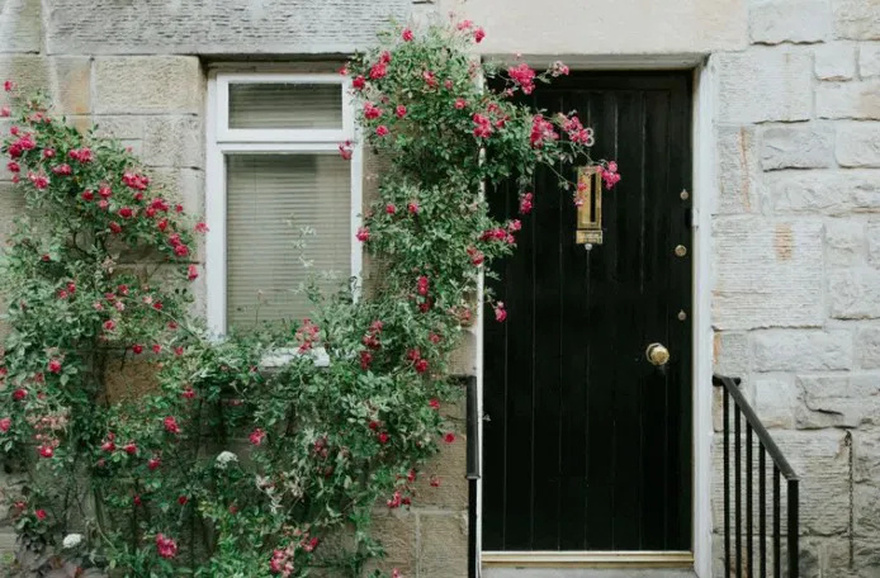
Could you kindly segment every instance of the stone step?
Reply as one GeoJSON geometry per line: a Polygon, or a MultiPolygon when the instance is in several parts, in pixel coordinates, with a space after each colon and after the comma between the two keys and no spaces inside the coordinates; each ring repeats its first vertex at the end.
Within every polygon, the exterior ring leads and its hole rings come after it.
{"type": "Polygon", "coordinates": [[[683,569],[659,569],[642,568],[638,569],[616,568],[563,568],[489,567],[482,570],[481,578],[698,578],[693,570],[683,569]]]}

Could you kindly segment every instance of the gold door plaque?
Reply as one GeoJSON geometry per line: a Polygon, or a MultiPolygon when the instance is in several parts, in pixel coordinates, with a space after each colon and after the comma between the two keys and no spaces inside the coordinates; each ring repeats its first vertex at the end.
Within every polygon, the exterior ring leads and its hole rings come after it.
{"type": "Polygon", "coordinates": [[[602,181],[601,174],[596,167],[579,167],[578,172],[578,184],[576,196],[577,217],[576,244],[599,245],[603,243],[602,213],[602,181]]]}

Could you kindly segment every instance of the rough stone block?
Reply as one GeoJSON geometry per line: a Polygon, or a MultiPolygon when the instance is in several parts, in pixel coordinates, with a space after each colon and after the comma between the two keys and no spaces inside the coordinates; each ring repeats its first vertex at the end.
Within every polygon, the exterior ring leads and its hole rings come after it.
{"type": "Polygon", "coordinates": [[[735,214],[756,212],[758,208],[758,197],[760,166],[757,150],[757,136],[754,128],[745,126],[718,126],[716,146],[718,197],[717,204],[714,208],[716,214],[735,214]]]}
{"type": "Polygon", "coordinates": [[[95,113],[100,114],[173,113],[198,114],[202,111],[205,81],[197,58],[185,56],[102,57],[95,61],[96,92],[95,113]]]}
{"type": "Polygon", "coordinates": [[[152,179],[156,190],[162,190],[164,196],[173,202],[182,204],[186,213],[194,218],[200,218],[204,213],[205,176],[203,170],[189,168],[156,167],[148,171],[152,179]]]}
{"type": "Polygon", "coordinates": [[[834,215],[847,214],[854,210],[865,211],[872,211],[880,209],[880,171],[870,170],[847,170],[845,171],[781,171],[765,174],[762,189],[762,205],[776,213],[822,213],[834,215]]]}
{"type": "Polygon", "coordinates": [[[774,440],[800,477],[801,505],[801,532],[808,534],[830,535],[844,532],[848,525],[849,479],[849,449],[845,440],[845,433],[839,430],[827,429],[812,431],[796,431],[778,430],[773,433],[774,440]]]}
{"type": "Polygon", "coordinates": [[[749,329],[767,327],[794,327],[819,326],[824,320],[822,292],[822,223],[814,221],[789,221],[748,217],[730,217],[715,219],[713,234],[716,251],[714,266],[716,277],[713,289],[713,323],[718,330],[749,329]]]}
{"type": "Polygon", "coordinates": [[[880,2],[876,0],[832,0],[836,37],[861,40],[880,40],[880,2]]]}
{"type": "Polygon", "coordinates": [[[752,333],[754,353],[754,366],[757,371],[798,371],[847,369],[852,366],[853,352],[853,335],[848,329],[822,331],[815,330],[777,330],[757,331],[752,333]]]}
{"type": "Polygon", "coordinates": [[[465,578],[469,575],[467,569],[468,553],[468,536],[467,519],[464,513],[450,515],[434,514],[419,514],[419,533],[418,578],[465,578]]]}
{"type": "Polygon", "coordinates": [[[839,164],[845,167],[871,167],[876,168],[880,167],[880,122],[858,122],[848,123],[838,123],[836,127],[836,157],[839,164]]]}
{"type": "Polygon", "coordinates": [[[105,378],[108,400],[112,402],[135,399],[145,394],[157,391],[159,387],[156,375],[157,370],[156,360],[146,357],[135,359],[130,357],[111,359],[107,364],[105,378]]]}
{"type": "Polygon", "coordinates": [[[811,55],[800,51],[784,50],[767,47],[754,47],[743,52],[718,54],[713,57],[717,65],[718,91],[723,97],[719,103],[718,118],[720,122],[750,122],[808,120],[812,112],[812,87],[813,67],[811,55]]]}
{"type": "Polygon", "coordinates": [[[880,483],[880,430],[873,428],[864,428],[852,432],[853,470],[853,479],[855,483],[869,483],[876,484],[880,483]]]}
{"type": "Polygon", "coordinates": [[[831,376],[798,376],[797,383],[803,404],[798,406],[796,414],[797,426],[804,429],[810,429],[830,427],[857,427],[866,420],[871,421],[880,403],[880,379],[874,375],[835,375],[831,376]]]}
{"type": "Polygon", "coordinates": [[[834,42],[825,44],[817,45],[814,51],[816,77],[821,80],[850,80],[856,75],[856,44],[848,42],[834,42]]]}
{"type": "Polygon", "coordinates": [[[866,235],[863,224],[850,217],[828,219],[825,223],[825,262],[828,267],[851,267],[863,264],[865,260],[866,235]]]}
{"type": "Polygon", "coordinates": [[[200,117],[181,116],[175,117],[151,119],[145,123],[143,136],[142,157],[145,164],[149,166],[166,166],[173,167],[204,168],[204,133],[203,124],[200,117]]]}
{"type": "Polygon", "coordinates": [[[853,490],[854,530],[858,535],[876,538],[880,535],[880,485],[876,485],[877,480],[873,480],[869,483],[854,484],[853,490]]]}
{"type": "Polygon", "coordinates": [[[866,227],[867,249],[867,253],[868,263],[875,267],[880,267],[880,223],[876,222],[869,222],[866,227]]]}
{"type": "Polygon", "coordinates": [[[856,351],[856,355],[859,365],[862,369],[880,369],[880,326],[870,326],[861,328],[857,333],[855,343],[856,351]]]}
{"type": "Polygon", "coordinates": [[[867,319],[880,317],[880,271],[869,269],[853,269],[851,270],[839,270],[830,272],[828,276],[828,298],[830,305],[830,315],[835,318],[842,319],[867,319]]]}
{"type": "Polygon", "coordinates": [[[464,376],[469,376],[476,375],[476,336],[473,331],[466,329],[461,332],[461,339],[457,348],[452,352],[449,363],[449,373],[453,375],[464,376]]]}
{"type": "Polygon", "coordinates": [[[0,182],[0,247],[13,231],[14,225],[13,219],[24,214],[25,206],[24,198],[10,182],[0,182]]]}
{"type": "Polygon", "coordinates": [[[0,79],[11,79],[16,82],[24,95],[39,90],[45,91],[52,97],[52,103],[58,112],[67,115],[87,115],[91,109],[91,64],[88,57],[70,56],[62,56],[49,58],[33,55],[0,55],[0,79]]]}
{"type": "Polygon", "coordinates": [[[40,0],[8,0],[0,5],[0,53],[36,53],[40,51],[42,42],[42,13],[40,0]]]}
{"type": "Polygon", "coordinates": [[[468,484],[465,477],[466,471],[466,449],[467,443],[465,435],[459,435],[454,443],[450,444],[441,443],[440,453],[427,463],[420,472],[415,487],[414,506],[418,508],[439,508],[457,511],[467,510],[468,500],[468,484]],[[439,487],[432,487],[430,483],[432,478],[437,478],[440,482],[439,487]]]}
{"type": "Polygon", "coordinates": [[[788,126],[775,126],[767,128],[761,131],[761,158],[763,170],[769,170],[787,168],[822,168],[830,166],[833,158],[834,142],[834,128],[828,125],[810,123],[788,126]]]}
{"type": "Polygon", "coordinates": [[[416,514],[401,509],[374,514],[372,535],[382,543],[387,554],[384,559],[367,563],[368,567],[364,574],[368,576],[371,569],[378,568],[389,573],[395,568],[400,570],[404,576],[416,576],[418,555],[417,548],[417,527],[416,514]]]}
{"type": "Polygon", "coordinates": [[[797,403],[796,391],[788,376],[769,376],[755,378],[754,383],[755,393],[754,408],[764,425],[769,428],[792,428],[794,424],[794,409],[797,403]]]}
{"type": "Polygon", "coordinates": [[[264,0],[257,2],[240,2],[232,0],[149,2],[121,2],[117,0],[53,0],[47,24],[47,45],[49,53],[128,54],[316,54],[348,54],[373,45],[378,30],[386,27],[390,17],[405,22],[412,0],[264,0]]]}
{"type": "Polygon", "coordinates": [[[825,0],[760,0],[749,4],[749,29],[752,42],[766,44],[778,44],[783,42],[802,43],[820,42],[830,37],[832,33],[833,22],[830,4],[825,0]]]}
{"type": "Polygon", "coordinates": [[[743,376],[748,372],[751,366],[751,350],[748,337],[748,333],[742,332],[723,331],[714,333],[713,340],[713,371],[728,376],[743,376]]]}
{"type": "Polygon", "coordinates": [[[880,42],[875,43],[862,43],[859,47],[859,56],[858,60],[859,68],[859,73],[862,78],[867,78],[876,76],[880,76],[880,42]]]}
{"type": "Polygon", "coordinates": [[[866,119],[880,119],[880,81],[868,81],[836,83],[822,83],[816,89],[816,113],[819,118],[839,119],[843,118],[866,119]]]}

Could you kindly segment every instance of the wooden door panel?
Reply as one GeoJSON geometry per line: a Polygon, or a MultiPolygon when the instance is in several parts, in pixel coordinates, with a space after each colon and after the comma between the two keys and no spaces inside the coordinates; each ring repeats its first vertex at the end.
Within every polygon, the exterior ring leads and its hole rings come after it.
{"type": "MultiPolygon", "coordinates": [[[[624,178],[615,190],[603,194],[605,242],[589,252],[574,243],[575,211],[569,192],[558,191],[550,170],[535,176],[536,201],[532,215],[524,219],[517,254],[497,266],[503,280],[493,287],[510,312],[505,324],[486,321],[484,358],[484,407],[491,420],[484,427],[483,546],[485,550],[679,550],[690,548],[691,425],[690,420],[690,257],[677,258],[672,251],[676,244],[691,246],[687,218],[690,200],[682,200],[678,192],[688,187],[690,170],[690,82],[688,72],[633,74],[575,74],[550,88],[538,88],[531,104],[552,112],[575,109],[596,132],[595,158],[617,159],[624,178]],[[664,374],[645,361],[644,349],[653,341],[664,343],[673,354],[664,374]],[[677,319],[680,309],[689,313],[684,321],[677,319]]],[[[505,185],[489,193],[493,214],[512,219],[518,210],[517,189],[505,185]]],[[[559,167],[573,175],[576,167],[559,167]]]]}

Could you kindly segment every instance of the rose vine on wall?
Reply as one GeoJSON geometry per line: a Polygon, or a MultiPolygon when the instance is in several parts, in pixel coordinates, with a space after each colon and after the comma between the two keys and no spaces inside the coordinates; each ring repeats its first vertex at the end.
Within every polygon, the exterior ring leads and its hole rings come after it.
{"type": "MultiPolygon", "coordinates": [[[[351,76],[364,145],[389,162],[357,237],[381,265],[381,275],[366,289],[344,287],[332,295],[313,294],[314,314],[308,319],[212,339],[189,311],[189,283],[201,273],[192,259],[205,224],[190,221],[172,194],[149,180],[134,154],[93,131],[83,134],[53,116],[40,99],[21,98],[10,82],[5,83],[17,116],[1,148],[28,209],[4,251],[1,292],[9,306],[3,322],[8,329],[0,361],[0,441],[6,466],[23,480],[10,500],[19,540],[17,565],[26,575],[219,576],[302,576],[318,566],[339,574],[361,576],[368,560],[381,554],[381,542],[369,534],[375,504],[405,508],[443,480],[418,481],[420,467],[444,443],[457,443],[440,405],[455,393],[445,369],[463,328],[476,319],[478,280],[490,262],[513,251],[521,220],[498,222],[490,218],[483,188],[512,181],[520,187],[520,212],[525,216],[539,200],[529,188],[537,167],[597,165],[609,187],[619,179],[614,163],[594,163],[587,154],[594,136],[574,114],[546,117],[515,100],[568,69],[558,62],[540,76],[522,62],[505,69],[474,60],[469,48],[486,34],[466,21],[417,30],[397,27],[381,35],[379,47],[355,57],[342,73],[351,76]],[[115,377],[126,363],[155,372],[156,386],[134,395],[115,377]],[[260,362],[268,353],[292,345],[300,353],[269,372],[260,362]],[[321,347],[330,364],[316,364],[311,353],[321,347]],[[503,79],[500,89],[480,83],[483,78],[503,79]]],[[[503,322],[508,310],[487,294],[496,321],[503,322]]],[[[559,187],[577,199],[576,190],[562,170],[559,187]]],[[[350,159],[354,143],[340,143],[340,155],[350,159]]],[[[4,105],[0,117],[14,114],[4,105]]]]}

